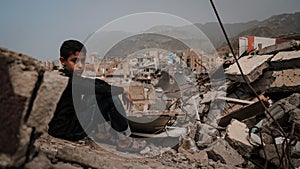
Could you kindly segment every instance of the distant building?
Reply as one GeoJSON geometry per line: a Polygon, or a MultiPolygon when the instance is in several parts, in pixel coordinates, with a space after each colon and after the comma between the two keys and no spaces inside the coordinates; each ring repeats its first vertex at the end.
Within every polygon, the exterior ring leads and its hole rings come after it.
{"type": "Polygon", "coordinates": [[[240,37],[239,40],[239,56],[240,56],[245,52],[249,53],[250,52],[254,50],[260,50],[265,47],[273,45],[275,45],[277,40],[276,38],[257,37],[255,36],[249,36],[247,37],[240,37]]]}
{"type": "Polygon", "coordinates": [[[201,56],[198,55],[198,53],[202,55],[203,54],[202,50],[200,50],[196,52],[196,50],[192,49],[187,49],[183,54],[183,59],[187,66],[188,67],[193,71],[197,73],[200,73],[206,69],[203,65],[202,59],[201,56]]]}
{"type": "Polygon", "coordinates": [[[96,75],[97,76],[99,77],[105,75],[105,76],[110,75],[112,75],[114,71],[118,66],[121,62],[121,60],[119,59],[115,59],[115,58],[113,59],[103,59],[99,64],[98,69],[96,75]]]}

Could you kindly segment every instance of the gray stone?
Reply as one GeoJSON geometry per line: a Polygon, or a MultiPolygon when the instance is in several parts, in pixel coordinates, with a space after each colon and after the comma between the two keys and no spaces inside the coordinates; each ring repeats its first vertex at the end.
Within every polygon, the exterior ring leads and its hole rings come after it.
{"type": "Polygon", "coordinates": [[[24,125],[20,126],[18,137],[19,137],[19,139],[18,146],[16,150],[16,153],[12,154],[0,153],[0,168],[3,167],[18,167],[22,165],[25,162],[26,158],[26,154],[28,146],[30,141],[30,137],[32,130],[32,129],[24,125]]]}
{"type": "MultiPolygon", "coordinates": [[[[259,155],[263,158],[267,160],[272,163],[278,167],[279,167],[280,162],[279,158],[280,159],[277,154],[276,147],[275,149],[275,145],[271,144],[267,144],[263,147],[266,153],[266,157],[264,154],[264,153],[263,149],[259,151],[259,155]]],[[[282,145],[281,144],[277,145],[277,147],[279,152],[280,158],[282,155],[282,145]]]]}
{"type": "MultiPolygon", "coordinates": [[[[240,59],[239,58],[239,63],[242,69],[245,76],[246,76],[246,80],[250,82],[250,83],[255,81],[256,80],[263,74],[263,70],[267,69],[269,66],[267,62],[268,61],[274,56],[272,55],[249,55],[251,56],[246,56],[240,59]]],[[[240,72],[236,63],[235,63],[225,70],[225,76],[231,80],[240,82],[245,83],[240,72]]]]}
{"type": "Polygon", "coordinates": [[[218,161],[218,162],[211,161],[210,160],[209,165],[208,167],[212,169],[238,169],[240,168],[233,166],[235,165],[228,164],[224,164],[218,161]]]}
{"type": "Polygon", "coordinates": [[[291,148],[291,153],[292,157],[296,158],[300,158],[300,142],[297,142],[296,145],[291,148]]]}
{"type": "Polygon", "coordinates": [[[220,138],[211,144],[209,148],[205,150],[207,152],[209,159],[211,159],[215,161],[220,161],[225,164],[229,164],[235,166],[236,166],[240,165],[244,163],[244,160],[238,152],[234,149],[224,140],[220,138]]]}
{"type": "Polygon", "coordinates": [[[150,153],[151,149],[148,147],[144,148],[146,149],[140,151],[140,154],[143,155],[150,153]]]}
{"type": "Polygon", "coordinates": [[[190,153],[194,153],[199,152],[199,150],[196,145],[195,141],[191,138],[187,136],[183,138],[182,139],[181,144],[178,149],[179,152],[184,151],[184,150],[190,152],[190,153]]]}
{"type": "Polygon", "coordinates": [[[202,166],[207,166],[209,161],[208,158],[208,156],[206,152],[204,151],[200,151],[200,152],[193,154],[193,155],[197,162],[200,162],[202,166]]]}
{"type": "Polygon", "coordinates": [[[54,169],[82,169],[84,168],[78,165],[76,166],[68,163],[64,163],[60,162],[52,166],[53,168],[54,169]]]}
{"type": "Polygon", "coordinates": [[[0,83],[0,101],[1,112],[0,127],[0,154],[1,158],[0,163],[0,167],[19,167],[25,162],[27,149],[28,145],[29,145],[32,129],[27,127],[24,123],[26,120],[28,111],[31,109],[30,104],[33,96],[32,93],[36,87],[39,74],[43,72],[44,70],[40,62],[28,56],[24,55],[1,48],[0,51],[0,72],[1,76],[0,83]]]}
{"type": "Polygon", "coordinates": [[[34,169],[38,168],[43,169],[52,169],[52,165],[51,162],[43,152],[40,152],[37,157],[36,156],[33,160],[26,164],[24,168],[27,169],[34,169]]]}
{"type": "MultiPolygon", "coordinates": [[[[264,154],[264,151],[262,150],[259,151],[260,156],[265,159],[277,166],[279,168],[283,168],[282,163],[280,167],[280,159],[279,157],[282,157],[282,144],[277,144],[277,148],[278,150],[279,156],[278,155],[274,144],[268,144],[264,146],[264,149],[266,153],[266,157],[264,154]]],[[[294,153],[294,149],[292,147],[292,155],[291,162],[294,167],[296,167],[296,168],[300,166],[300,159],[295,157],[293,153],[294,153]]],[[[283,160],[288,163],[289,159],[286,158],[286,156],[284,156],[283,160]]]]}
{"type": "Polygon", "coordinates": [[[48,123],[49,123],[53,116],[56,108],[56,104],[57,104],[60,98],[68,83],[68,78],[57,74],[52,72],[45,72],[42,83],[40,87],[33,105],[32,110],[32,111],[28,120],[27,124],[32,127],[35,127],[37,132],[47,132],[48,123]]]}
{"type": "Polygon", "coordinates": [[[197,146],[202,149],[205,148],[212,143],[215,138],[217,138],[218,132],[215,128],[209,125],[205,124],[201,124],[201,128],[198,134],[195,135],[197,136],[195,140],[197,140],[197,146]]]}
{"type": "Polygon", "coordinates": [[[25,97],[30,98],[32,94],[33,90],[38,79],[38,72],[34,71],[24,71],[21,67],[20,65],[13,65],[9,70],[9,74],[11,78],[12,84],[14,91],[14,93],[25,97]]]}
{"type": "MultiPolygon", "coordinates": [[[[282,118],[286,115],[289,115],[288,121],[290,122],[294,122],[298,124],[300,124],[299,118],[300,114],[299,106],[300,102],[299,101],[300,95],[299,93],[295,93],[290,96],[282,99],[273,104],[269,109],[270,112],[273,117],[273,118],[277,120],[282,118]]],[[[268,114],[266,114],[268,122],[272,124],[273,120],[268,114]]]]}
{"type": "Polygon", "coordinates": [[[24,110],[23,115],[24,116],[27,111],[27,108],[33,91],[36,86],[38,79],[39,74],[43,72],[45,70],[42,64],[37,60],[29,56],[25,55],[2,48],[1,51],[0,49],[1,54],[0,58],[9,62],[8,70],[8,74],[10,78],[10,82],[12,86],[13,90],[15,94],[26,98],[25,108],[22,110],[24,110]]]}

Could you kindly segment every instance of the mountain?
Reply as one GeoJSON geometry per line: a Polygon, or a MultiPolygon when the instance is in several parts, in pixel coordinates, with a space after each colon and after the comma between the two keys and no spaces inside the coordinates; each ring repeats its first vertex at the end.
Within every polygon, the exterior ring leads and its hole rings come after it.
{"type": "Polygon", "coordinates": [[[137,34],[126,38],[120,41],[109,50],[104,57],[104,58],[115,57],[125,57],[136,52],[143,51],[141,50],[147,49],[151,49],[155,48],[159,49],[163,49],[167,51],[182,51],[188,48],[188,46],[177,39],[173,38],[172,37],[159,34],[151,33],[145,33],[141,34],[137,34]]]}
{"type": "MultiPolygon", "coordinates": [[[[166,34],[180,39],[184,39],[188,41],[192,39],[196,36],[200,36],[203,40],[208,38],[208,39],[212,44],[215,47],[219,46],[225,42],[225,39],[222,31],[220,25],[216,22],[211,22],[209,23],[203,24],[197,23],[193,25],[187,25],[179,27],[168,26],[164,25],[160,26],[156,26],[146,31],[149,32],[153,32],[166,34]],[[202,33],[195,31],[195,28],[201,31],[202,33]],[[196,34],[200,34],[201,35],[196,35],[196,34]],[[194,32],[194,34],[192,33],[190,32],[194,32]]],[[[243,23],[225,24],[224,25],[225,28],[229,37],[233,37],[244,31],[245,31],[256,26],[259,22],[260,21],[252,21],[243,23]]]]}
{"type": "MultiPolygon", "coordinates": [[[[217,47],[224,43],[225,42],[225,38],[220,26],[219,23],[213,22],[209,23],[203,24],[195,24],[198,28],[202,30],[211,41],[214,46],[217,47]]],[[[254,27],[260,22],[255,20],[243,23],[224,24],[224,27],[229,37],[233,37],[236,36],[243,31],[245,31],[254,27]]]]}
{"type": "MultiPolygon", "coordinates": [[[[186,46],[196,48],[200,46],[202,50],[209,52],[215,47],[220,54],[227,53],[229,50],[223,33],[220,26],[216,21],[204,24],[196,23],[196,24],[177,27],[165,25],[156,26],[144,31],[151,33],[149,37],[144,34],[139,33],[117,32],[101,32],[104,34],[97,38],[99,42],[94,44],[100,44],[102,45],[94,48],[102,48],[101,56],[122,56],[127,55],[137,50],[143,49],[147,46],[150,46],[158,48],[167,49],[171,51],[178,51],[178,46],[182,51],[186,46]],[[185,43],[187,46],[178,43],[179,41],[185,43]],[[166,36],[174,37],[172,38],[167,38],[166,36]],[[141,37],[145,37],[144,41],[141,37]],[[154,32],[157,36],[153,34],[154,32]]],[[[276,15],[262,21],[253,20],[248,22],[240,23],[224,24],[225,29],[228,36],[231,40],[234,49],[237,50],[238,46],[238,38],[241,36],[253,35],[251,36],[276,37],[282,35],[294,33],[300,33],[300,12],[295,13],[276,15]]]]}
{"type": "MultiPolygon", "coordinates": [[[[276,15],[257,23],[257,24],[250,28],[241,32],[235,36],[231,36],[230,40],[233,47],[236,51],[238,48],[238,41],[239,37],[246,36],[250,36],[273,37],[279,37],[283,35],[296,33],[300,33],[300,12],[295,12],[297,13],[290,14],[286,14],[276,15]]],[[[229,50],[228,46],[226,43],[220,46],[219,46],[217,50],[221,53],[228,52],[229,50]]]]}
{"type": "MultiPolygon", "coordinates": [[[[100,35],[97,36],[98,42],[93,44],[102,44],[98,48],[103,50],[104,45],[108,50],[107,46],[112,46],[105,55],[105,58],[110,57],[118,57],[127,55],[139,50],[145,49],[146,47],[153,48],[159,48],[171,51],[181,51],[188,48],[200,48],[205,51],[209,52],[219,45],[225,42],[225,40],[220,28],[220,26],[216,23],[207,23],[205,24],[200,24],[188,25],[177,27],[166,25],[155,26],[149,29],[144,31],[146,33],[136,33],[118,32],[103,32],[104,34],[100,36],[100,35]],[[121,41],[117,41],[118,38],[121,41]]],[[[242,31],[253,27],[259,21],[253,21],[245,23],[225,24],[226,29],[231,30],[228,32],[230,36],[235,36],[242,31]]],[[[102,56],[103,56],[103,52],[100,52],[102,56]]]]}

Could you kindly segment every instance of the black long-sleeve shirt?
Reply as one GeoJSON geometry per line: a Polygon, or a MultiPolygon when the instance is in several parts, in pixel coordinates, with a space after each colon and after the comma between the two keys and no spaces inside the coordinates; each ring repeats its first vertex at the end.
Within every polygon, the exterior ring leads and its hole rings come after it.
{"type": "Polygon", "coordinates": [[[97,94],[105,96],[118,95],[123,93],[124,89],[121,87],[113,86],[102,80],[98,79],[94,79],[86,78],[74,75],[74,76],[70,73],[65,70],[61,71],[70,78],[69,79],[67,86],[62,95],[57,105],[54,115],[53,119],[50,121],[48,133],[55,137],[73,141],[82,139],[87,135],[80,124],[75,111],[83,111],[86,107],[86,103],[82,100],[83,96],[88,95],[92,95],[97,94]]]}

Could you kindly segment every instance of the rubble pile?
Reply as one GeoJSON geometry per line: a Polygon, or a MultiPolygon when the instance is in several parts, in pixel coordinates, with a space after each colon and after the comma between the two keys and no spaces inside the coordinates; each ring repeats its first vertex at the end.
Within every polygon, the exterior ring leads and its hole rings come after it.
{"type": "Polygon", "coordinates": [[[245,56],[238,60],[242,70],[242,74],[236,63],[225,69],[225,75],[228,80],[227,84],[228,86],[226,102],[224,114],[218,121],[218,126],[223,128],[221,135],[244,159],[250,161],[257,167],[264,168],[297,168],[300,166],[299,161],[299,156],[295,155],[298,150],[297,147],[300,138],[299,121],[299,92],[300,78],[299,74],[300,68],[299,63],[300,59],[299,42],[292,41],[293,48],[289,46],[285,48],[283,43],[280,47],[267,47],[258,53],[263,55],[256,54],[245,56]]]}
{"type": "Polygon", "coordinates": [[[90,140],[85,140],[78,142],[72,142],[54,138],[47,134],[48,124],[53,116],[58,101],[68,83],[68,79],[53,72],[46,71],[40,62],[28,56],[8,50],[4,48],[0,48],[1,95],[0,104],[1,110],[0,127],[0,168],[25,168],[29,169],[42,168],[67,168],[71,169],[92,168],[157,168],[163,164],[150,159],[132,159],[122,158],[111,153],[96,145],[92,144],[90,140]]]}
{"type": "MultiPolygon", "coordinates": [[[[300,168],[300,162],[300,63],[300,53],[294,45],[291,51],[281,51],[283,47],[275,48],[276,52],[272,51],[272,48],[264,49],[263,55],[253,55],[245,56],[239,59],[246,81],[239,70],[236,63],[230,66],[225,70],[226,82],[222,79],[204,79],[199,87],[200,94],[195,98],[199,103],[196,116],[189,116],[184,118],[196,118],[192,126],[188,128],[188,135],[179,137],[180,142],[176,146],[168,147],[150,145],[138,154],[125,153],[121,156],[114,154],[112,148],[106,149],[95,144],[91,139],[87,138],[78,142],[71,142],[51,137],[47,133],[48,124],[52,117],[58,101],[67,84],[68,79],[45,69],[40,62],[30,57],[1,48],[0,50],[1,94],[0,143],[0,168],[68,168],[72,169],[89,168],[201,168],[205,169],[224,168],[300,168]],[[154,150],[158,155],[150,157],[154,150]],[[252,91],[248,84],[257,92],[252,91]]],[[[146,93],[154,89],[143,90],[137,86],[131,89],[136,92],[136,103],[146,98],[137,91],[141,90],[146,93]]],[[[143,104],[135,107],[137,112],[151,109],[143,104]]],[[[149,95],[150,100],[154,96],[149,95]]]]}

